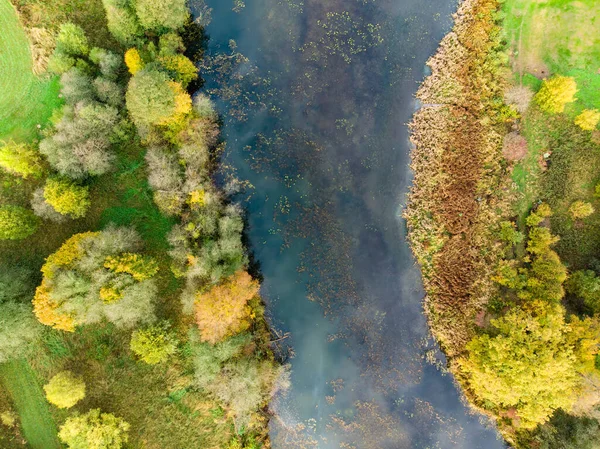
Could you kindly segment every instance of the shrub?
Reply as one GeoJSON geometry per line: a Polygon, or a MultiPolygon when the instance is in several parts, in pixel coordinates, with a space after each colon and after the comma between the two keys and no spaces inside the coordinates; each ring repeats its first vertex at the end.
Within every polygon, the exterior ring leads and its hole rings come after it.
{"type": "Polygon", "coordinates": [[[135,48],[129,48],[125,53],[124,57],[125,63],[128,69],[130,74],[134,75],[141,70],[144,66],[144,62],[143,62],[138,50],[135,48]]]}
{"type": "Polygon", "coordinates": [[[132,45],[137,43],[138,39],[143,36],[143,30],[138,21],[133,8],[129,0],[102,0],[106,13],[108,23],[108,27],[112,35],[123,45],[132,45]]]}
{"type": "Polygon", "coordinates": [[[0,240],[18,240],[26,238],[35,232],[39,224],[39,220],[32,211],[19,206],[10,205],[0,206],[0,240]]]}
{"type": "Polygon", "coordinates": [[[152,365],[165,362],[169,356],[175,353],[177,348],[177,341],[174,335],[170,332],[168,322],[162,324],[134,331],[130,345],[131,350],[144,362],[152,365]]]}
{"type": "Polygon", "coordinates": [[[523,159],[527,154],[528,147],[526,139],[517,132],[511,132],[504,137],[502,153],[505,158],[510,161],[517,161],[523,159]]]}
{"type": "Polygon", "coordinates": [[[89,52],[89,46],[87,38],[82,28],[72,23],[66,23],[61,25],[56,41],[56,52],[76,57],[83,56],[87,56],[89,52]]]}
{"type": "Polygon", "coordinates": [[[126,102],[128,110],[136,124],[151,124],[156,125],[174,116],[177,108],[176,99],[176,93],[171,86],[169,77],[165,74],[154,70],[145,69],[136,73],[131,79],[129,83],[126,95],[126,102]]]}
{"type": "Polygon", "coordinates": [[[596,109],[591,110],[587,109],[580,114],[576,117],[574,123],[584,130],[589,131],[593,131],[597,126],[600,121],[600,111],[596,109]]]}
{"type": "Polygon", "coordinates": [[[561,306],[535,302],[529,310],[513,309],[500,319],[491,320],[495,332],[491,335],[485,334],[475,337],[467,346],[469,357],[460,361],[464,371],[469,377],[468,382],[473,392],[479,399],[500,410],[516,409],[522,428],[532,428],[548,419],[556,409],[563,408],[568,410],[575,400],[574,391],[578,385],[579,379],[575,369],[575,358],[572,347],[567,343],[566,336],[567,328],[564,322],[561,306]]]}
{"type": "Polygon", "coordinates": [[[41,157],[36,150],[25,144],[18,144],[13,142],[9,142],[0,148],[0,167],[11,173],[19,175],[25,178],[30,176],[35,177],[40,177],[44,171],[41,157]]]}
{"type": "Polygon", "coordinates": [[[541,109],[546,112],[554,114],[563,112],[566,104],[575,101],[575,96],[577,92],[577,86],[573,77],[556,76],[552,78],[544,80],[540,89],[535,98],[541,109]]]}
{"type": "Polygon", "coordinates": [[[85,384],[81,378],[76,376],[71,371],[64,371],[60,372],[50,379],[49,383],[44,386],[47,400],[59,408],[70,408],[85,397],[85,384]]]}
{"type": "Polygon", "coordinates": [[[121,449],[128,441],[128,432],[131,426],[122,419],[114,416],[113,414],[101,413],[99,409],[93,409],[83,415],[69,417],[60,428],[58,436],[61,441],[67,445],[69,449],[121,449]]]}
{"type": "Polygon", "coordinates": [[[527,110],[529,106],[534,94],[532,90],[526,86],[519,85],[511,87],[505,94],[505,102],[508,104],[513,106],[520,114],[524,114],[527,110]]]}
{"type": "Polygon", "coordinates": [[[258,282],[254,281],[246,271],[239,271],[219,285],[213,287],[207,292],[197,294],[195,305],[196,318],[200,331],[202,340],[213,344],[223,340],[228,337],[248,329],[250,325],[251,309],[247,302],[258,294],[259,286],[258,282]]]}
{"type": "Polygon", "coordinates": [[[175,30],[181,28],[185,23],[189,15],[186,4],[186,0],[134,0],[134,5],[136,13],[140,23],[145,29],[156,31],[175,30]]]}
{"type": "Polygon", "coordinates": [[[587,218],[594,213],[594,208],[590,203],[582,201],[576,201],[569,207],[569,212],[574,220],[587,218]]]}
{"type": "Polygon", "coordinates": [[[67,179],[61,178],[49,178],[46,183],[44,190],[44,197],[49,205],[53,207],[58,213],[69,216],[72,218],[80,218],[85,216],[91,204],[89,197],[89,188],[86,186],[80,186],[67,179]]]}

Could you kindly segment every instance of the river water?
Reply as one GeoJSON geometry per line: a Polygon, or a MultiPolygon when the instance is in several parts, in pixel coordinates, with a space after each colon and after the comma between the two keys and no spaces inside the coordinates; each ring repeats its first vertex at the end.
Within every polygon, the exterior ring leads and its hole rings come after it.
{"type": "MultiPolygon", "coordinates": [[[[451,14],[456,7],[456,0],[245,0],[207,0],[211,20],[206,29],[210,37],[209,56],[203,74],[225,120],[224,184],[232,173],[245,183],[236,198],[248,209],[248,241],[263,280],[262,291],[272,326],[280,333],[279,353],[290,360],[292,388],[272,402],[271,435],[274,449],[304,449],[503,448],[495,431],[479,417],[468,413],[450,376],[444,373],[444,359],[429,336],[422,310],[423,293],[419,273],[406,242],[401,210],[410,181],[408,131],[407,126],[415,107],[413,95],[426,72],[425,63],[451,25],[451,14]]],[[[208,21],[208,10],[193,2],[196,14],[208,21]]]]}

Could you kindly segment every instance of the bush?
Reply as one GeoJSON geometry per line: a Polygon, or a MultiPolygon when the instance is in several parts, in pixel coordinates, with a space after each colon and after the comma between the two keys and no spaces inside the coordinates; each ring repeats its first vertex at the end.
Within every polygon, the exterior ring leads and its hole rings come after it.
{"type": "Polygon", "coordinates": [[[177,341],[173,333],[170,332],[168,322],[162,324],[134,331],[130,345],[131,350],[144,362],[152,365],[164,362],[177,350],[177,341]]]}
{"type": "Polygon", "coordinates": [[[89,52],[89,44],[85,33],[81,27],[72,23],[66,23],[61,25],[56,41],[56,53],[67,55],[75,57],[87,56],[89,52]]]}
{"type": "Polygon", "coordinates": [[[135,45],[143,34],[143,30],[138,21],[133,8],[129,0],[102,0],[106,13],[109,30],[114,37],[118,41],[123,45],[135,45]]]}
{"type": "Polygon", "coordinates": [[[85,397],[85,384],[81,378],[76,376],[71,371],[64,371],[60,372],[50,379],[49,383],[44,386],[47,400],[59,408],[70,408],[85,397]]]}
{"type": "Polygon", "coordinates": [[[528,109],[534,94],[532,90],[526,86],[519,85],[511,87],[505,94],[505,102],[508,104],[513,106],[520,114],[524,114],[528,109]]]}
{"type": "Polygon", "coordinates": [[[125,63],[128,69],[130,74],[134,75],[138,72],[144,67],[144,63],[140,55],[138,50],[135,48],[129,48],[125,53],[124,57],[125,63]]]}
{"type": "Polygon", "coordinates": [[[68,449],[121,449],[128,441],[128,433],[130,425],[122,419],[114,416],[113,414],[101,413],[99,409],[93,409],[83,415],[69,417],[61,427],[58,435],[60,440],[67,445],[68,449]]]}
{"type": "Polygon", "coordinates": [[[42,160],[39,154],[36,150],[25,144],[18,144],[13,142],[9,142],[0,148],[0,167],[11,173],[19,175],[25,178],[30,176],[35,177],[40,177],[44,172],[42,160]]]}
{"type": "Polygon", "coordinates": [[[251,309],[247,303],[258,294],[259,286],[258,282],[254,281],[246,271],[239,271],[219,285],[213,287],[207,292],[197,294],[195,305],[196,318],[200,331],[202,340],[213,344],[249,328],[250,324],[251,309]]]}
{"type": "Polygon", "coordinates": [[[587,218],[594,213],[594,208],[590,203],[581,201],[576,201],[569,207],[569,212],[574,220],[587,218]]]}
{"type": "Polygon", "coordinates": [[[32,211],[19,206],[10,205],[0,206],[0,240],[20,240],[28,237],[36,231],[39,224],[39,220],[32,211]]]}
{"type": "Polygon", "coordinates": [[[503,156],[510,161],[517,161],[523,159],[527,154],[528,147],[527,140],[517,132],[511,132],[504,137],[502,152],[503,156]]]}
{"type": "Polygon", "coordinates": [[[49,178],[46,183],[44,190],[44,197],[48,204],[54,208],[60,214],[69,216],[72,218],[80,218],[85,216],[91,204],[89,197],[89,188],[86,186],[80,186],[67,179],[61,178],[49,178]]]}
{"type": "Polygon", "coordinates": [[[589,131],[593,131],[597,126],[600,121],[600,111],[596,109],[591,110],[587,109],[580,114],[576,117],[574,123],[584,130],[589,131]]]}
{"type": "Polygon", "coordinates": [[[136,13],[140,23],[145,29],[155,31],[176,30],[182,27],[185,23],[189,15],[186,4],[186,0],[134,0],[134,5],[136,13]]]}
{"type": "Polygon", "coordinates": [[[577,92],[577,86],[573,77],[556,76],[554,77],[543,81],[542,86],[535,98],[541,109],[546,112],[554,114],[563,112],[566,104],[575,101],[575,96],[577,92]]]}

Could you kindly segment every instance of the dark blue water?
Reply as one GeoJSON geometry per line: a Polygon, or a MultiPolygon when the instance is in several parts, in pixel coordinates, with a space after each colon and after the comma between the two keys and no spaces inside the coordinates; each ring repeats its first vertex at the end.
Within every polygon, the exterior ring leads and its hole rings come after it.
{"type": "Polygon", "coordinates": [[[274,448],[370,449],[429,448],[491,449],[503,447],[492,428],[467,411],[450,376],[443,373],[443,359],[429,335],[422,309],[423,292],[418,271],[408,247],[401,213],[410,181],[408,127],[415,105],[412,97],[425,73],[425,63],[451,25],[450,16],[457,3],[451,0],[247,0],[245,6],[232,0],[207,0],[213,16],[208,28],[211,56],[202,70],[225,118],[226,173],[233,173],[246,184],[237,198],[248,208],[248,239],[264,278],[262,291],[273,327],[280,332],[279,353],[288,357],[292,368],[291,391],[273,401],[272,438],[274,448]]]}

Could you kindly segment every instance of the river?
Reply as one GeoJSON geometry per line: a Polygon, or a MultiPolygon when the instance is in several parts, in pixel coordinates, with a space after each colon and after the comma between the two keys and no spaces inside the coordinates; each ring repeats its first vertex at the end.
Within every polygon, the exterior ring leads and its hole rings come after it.
{"type": "MultiPolygon", "coordinates": [[[[401,212],[410,183],[408,127],[415,105],[413,95],[426,72],[425,63],[451,25],[451,14],[457,6],[455,0],[245,0],[207,0],[211,19],[206,28],[210,40],[204,76],[224,118],[225,154],[222,182],[228,185],[232,173],[245,184],[236,198],[248,209],[248,241],[257,270],[263,275],[262,291],[271,324],[280,333],[279,351],[291,364],[292,389],[272,402],[271,438],[275,449],[336,449],[503,448],[494,429],[480,417],[469,413],[450,375],[444,373],[444,359],[429,335],[422,309],[423,292],[417,267],[407,244],[401,212]]],[[[208,21],[208,11],[192,1],[196,14],[208,21]]]]}

